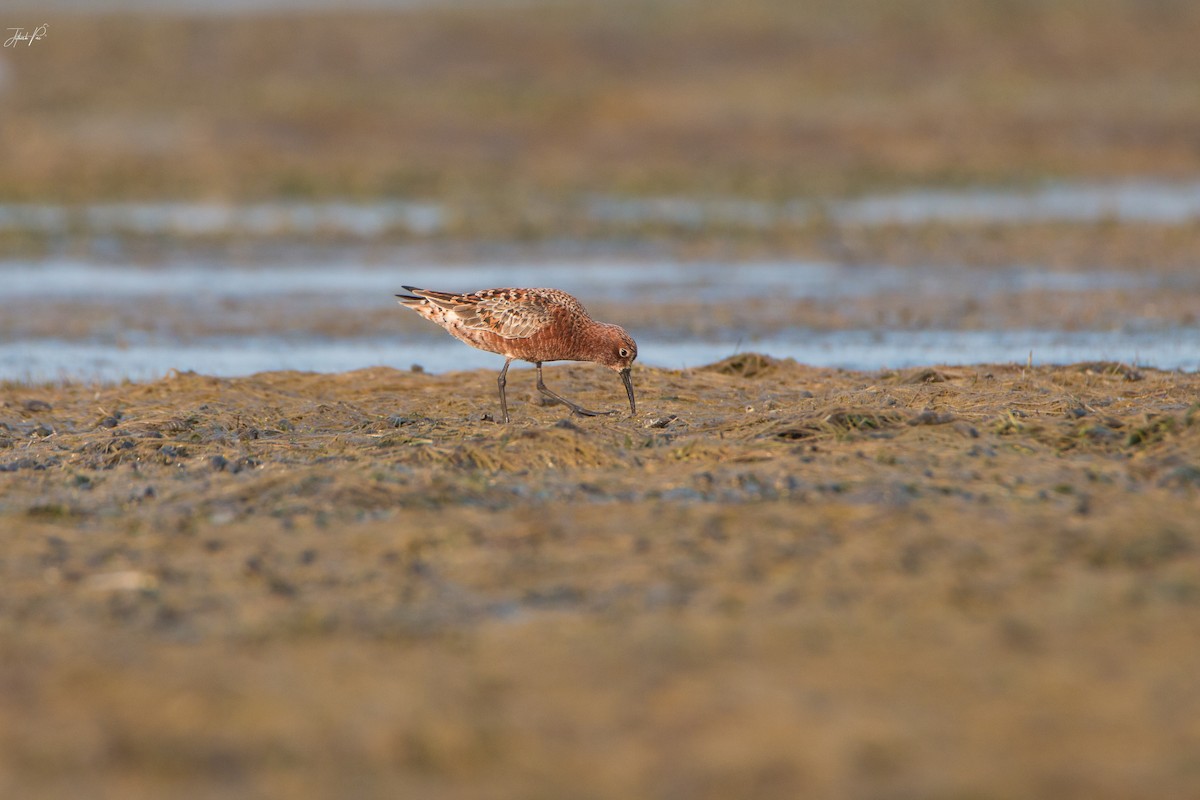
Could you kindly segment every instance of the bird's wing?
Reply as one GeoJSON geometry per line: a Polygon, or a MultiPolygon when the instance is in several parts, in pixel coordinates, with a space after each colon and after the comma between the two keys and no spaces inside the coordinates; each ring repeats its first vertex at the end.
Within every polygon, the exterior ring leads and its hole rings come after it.
{"type": "Polygon", "coordinates": [[[462,298],[469,302],[454,306],[453,310],[466,328],[491,332],[505,339],[520,339],[533,336],[552,322],[552,315],[549,307],[531,296],[516,296],[505,293],[486,295],[482,293],[462,298]]]}
{"type": "Polygon", "coordinates": [[[524,290],[494,289],[467,294],[456,294],[406,287],[414,295],[427,300],[457,317],[460,325],[465,329],[489,332],[506,339],[519,339],[533,336],[551,323],[553,316],[550,306],[537,293],[524,290]]]}

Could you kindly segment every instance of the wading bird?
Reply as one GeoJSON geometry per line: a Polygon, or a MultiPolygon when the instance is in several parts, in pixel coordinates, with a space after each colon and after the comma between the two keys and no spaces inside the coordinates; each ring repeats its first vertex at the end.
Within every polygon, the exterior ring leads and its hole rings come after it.
{"type": "Polygon", "coordinates": [[[425,318],[440,325],[453,336],[479,349],[503,355],[506,361],[498,376],[502,422],[509,423],[505,389],[507,369],[515,358],[536,364],[538,391],[580,415],[593,416],[619,413],[615,411],[592,411],[570,401],[547,388],[542,378],[542,363],[548,361],[586,361],[598,363],[619,373],[627,391],[631,414],[637,414],[630,367],[637,356],[637,344],[622,327],[593,320],[576,297],[560,290],[545,288],[496,288],[461,295],[403,286],[412,295],[396,295],[400,304],[414,310],[425,318]]]}

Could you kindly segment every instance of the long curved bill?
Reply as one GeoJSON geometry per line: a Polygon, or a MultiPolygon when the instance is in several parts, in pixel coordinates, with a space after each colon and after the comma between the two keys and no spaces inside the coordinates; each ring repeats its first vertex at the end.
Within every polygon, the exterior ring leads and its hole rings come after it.
{"type": "Polygon", "coordinates": [[[619,373],[626,388],[631,411],[631,414],[636,414],[636,407],[634,391],[631,378],[631,369],[628,367],[619,371],[619,373]]]}

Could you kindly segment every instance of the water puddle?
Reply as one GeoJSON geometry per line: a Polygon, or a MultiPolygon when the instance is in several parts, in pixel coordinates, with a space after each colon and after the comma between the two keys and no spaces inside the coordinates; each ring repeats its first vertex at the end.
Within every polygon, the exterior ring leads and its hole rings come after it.
{"type": "Polygon", "coordinates": [[[445,226],[445,210],[440,204],[419,202],[349,203],[267,203],[240,205],[233,204],[176,202],[172,203],[118,203],[96,204],[76,208],[41,204],[18,204],[0,205],[0,228],[27,230],[58,234],[74,231],[86,231],[94,234],[129,233],[148,235],[289,235],[321,233],[373,237],[396,231],[425,235],[440,232],[445,226]]]}
{"type": "Polygon", "coordinates": [[[591,197],[585,208],[589,220],[619,225],[655,223],[695,229],[711,226],[758,229],[806,223],[822,217],[838,223],[869,226],[885,225],[954,224],[1017,224],[1041,222],[1128,222],[1183,224],[1200,220],[1200,183],[1177,183],[1150,181],[1129,181],[1108,183],[1052,183],[1029,189],[970,188],[953,190],[914,190],[824,202],[793,200],[776,203],[735,198],[696,199],[683,197],[627,198],[608,196],[591,197]]]}
{"type": "Polygon", "coordinates": [[[1181,224],[1200,220],[1200,183],[1140,182],[1082,184],[1052,183],[1029,191],[976,189],[953,191],[909,191],[888,195],[869,196],[856,200],[831,205],[831,215],[836,221],[867,225],[890,224],[908,225],[934,222],[951,223],[1118,222],[1181,224]]]}

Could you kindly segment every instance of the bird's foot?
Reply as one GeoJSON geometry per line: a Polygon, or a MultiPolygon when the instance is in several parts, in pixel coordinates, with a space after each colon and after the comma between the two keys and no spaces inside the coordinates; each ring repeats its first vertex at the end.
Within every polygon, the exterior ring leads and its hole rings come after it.
{"type": "Polygon", "coordinates": [[[573,414],[580,416],[608,416],[616,414],[620,412],[611,410],[599,411],[585,408],[548,389],[544,384],[539,381],[538,389],[549,401],[561,404],[569,408],[573,414]]]}
{"type": "Polygon", "coordinates": [[[613,416],[619,414],[619,410],[607,410],[601,411],[588,409],[578,406],[571,406],[571,409],[574,414],[581,416],[595,417],[596,416],[613,416]]]}

